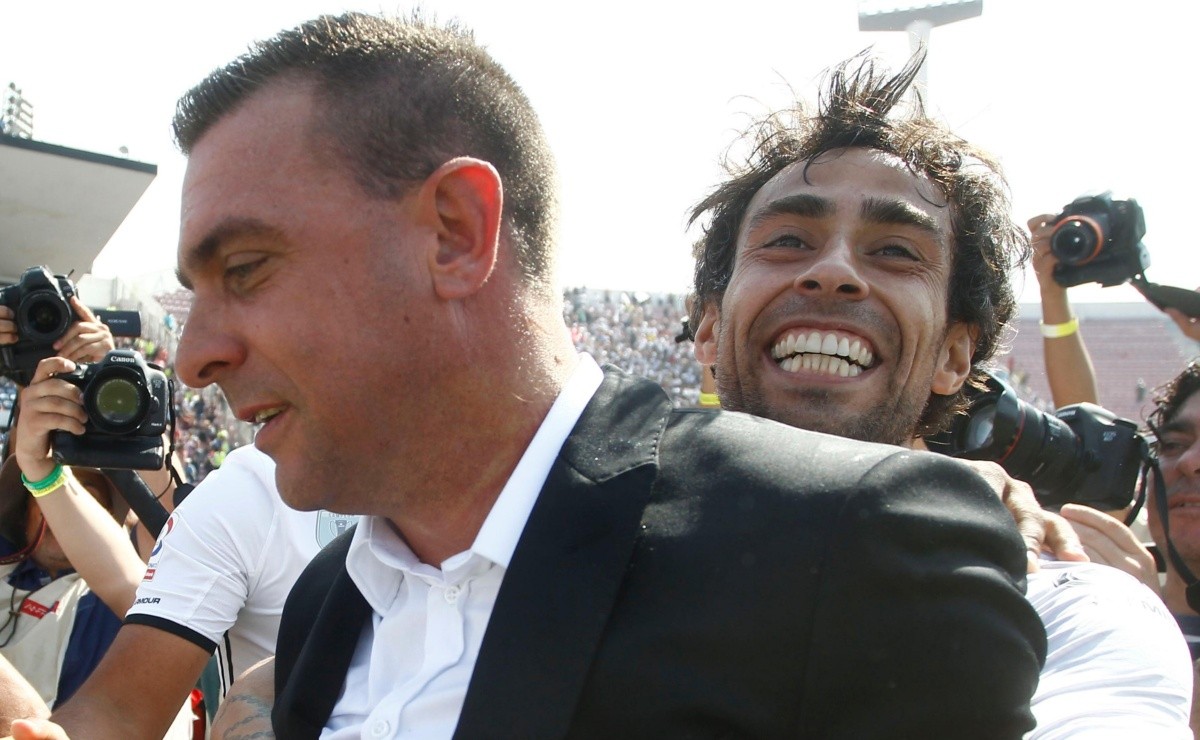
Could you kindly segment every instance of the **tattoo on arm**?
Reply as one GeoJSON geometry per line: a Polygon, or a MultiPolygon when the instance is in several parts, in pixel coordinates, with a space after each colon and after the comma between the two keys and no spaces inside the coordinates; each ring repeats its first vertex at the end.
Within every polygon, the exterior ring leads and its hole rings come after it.
{"type": "MultiPolygon", "coordinates": [[[[245,695],[227,696],[221,711],[228,717],[239,717],[222,733],[213,737],[221,740],[272,740],[276,737],[271,724],[271,705],[257,696],[245,695]]],[[[214,725],[214,730],[219,729],[214,725]]]]}

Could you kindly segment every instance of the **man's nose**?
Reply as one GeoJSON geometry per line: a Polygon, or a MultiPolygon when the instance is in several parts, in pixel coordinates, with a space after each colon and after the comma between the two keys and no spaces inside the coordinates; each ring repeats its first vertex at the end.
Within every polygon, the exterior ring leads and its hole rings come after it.
{"type": "Polygon", "coordinates": [[[824,297],[837,297],[862,300],[869,294],[869,286],[860,271],[858,256],[850,243],[842,239],[832,239],[819,249],[795,278],[794,289],[799,293],[824,297]]]}
{"type": "Polygon", "coordinates": [[[1179,457],[1175,463],[1176,469],[1180,474],[1193,479],[1200,479],[1200,437],[1197,437],[1183,453],[1179,457]]]}
{"type": "Polygon", "coordinates": [[[201,388],[221,380],[222,376],[243,363],[246,355],[245,346],[235,333],[229,331],[222,313],[218,310],[208,310],[198,302],[193,304],[176,351],[176,370],[181,381],[190,387],[201,388]]]}

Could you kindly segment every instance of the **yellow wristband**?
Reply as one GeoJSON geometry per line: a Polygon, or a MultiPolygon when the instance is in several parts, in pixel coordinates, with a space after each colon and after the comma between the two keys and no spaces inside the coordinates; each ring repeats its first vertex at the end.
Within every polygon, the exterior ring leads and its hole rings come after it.
{"type": "Polygon", "coordinates": [[[1047,324],[1043,322],[1039,322],[1040,330],[1043,337],[1048,338],[1060,338],[1069,336],[1075,334],[1079,328],[1079,322],[1077,317],[1073,317],[1067,322],[1056,324],[1047,324]]]}
{"type": "Polygon", "coordinates": [[[699,398],[699,405],[705,407],[719,407],[720,405],[718,394],[712,393],[701,392],[699,398]]]}
{"type": "Polygon", "coordinates": [[[30,481],[22,474],[22,481],[26,488],[34,498],[40,498],[49,494],[57,490],[67,483],[70,476],[68,469],[60,465],[56,465],[55,469],[45,479],[38,481],[30,481]]]}

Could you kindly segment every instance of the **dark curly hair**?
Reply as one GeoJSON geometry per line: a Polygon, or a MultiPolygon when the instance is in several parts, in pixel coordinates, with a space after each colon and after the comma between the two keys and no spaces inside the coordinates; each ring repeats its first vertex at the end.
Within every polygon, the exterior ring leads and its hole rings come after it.
{"type": "Polygon", "coordinates": [[[558,195],[554,161],[542,128],[524,92],[465,29],[455,24],[437,25],[415,13],[407,18],[386,18],[357,12],[336,16],[322,16],[252,46],[246,53],[214,72],[179,100],[173,125],[177,145],[186,156],[210,127],[269,82],[289,78],[315,81],[320,114],[315,133],[331,143],[368,194],[386,199],[401,194],[455,156],[473,156],[490,162],[501,173],[504,189],[504,229],[528,284],[547,290],[552,288],[553,254],[558,216],[558,195]]]}
{"type": "MultiPolygon", "coordinates": [[[[1200,390],[1200,359],[1193,359],[1184,370],[1172,379],[1155,390],[1152,399],[1155,407],[1147,419],[1147,424],[1153,432],[1172,422],[1182,406],[1196,393],[1200,390]]],[[[1157,449],[1157,438],[1154,445],[1157,449]]]]}
{"type": "MultiPolygon", "coordinates": [[[[703,233],[695,248],[694,301],[689,323],[696,327],[706,306],[721,300],[733,270],[741,221],[754,195],[782,170],[797,162],[807,162],[834,149],[857,148],[877,150],[901,159],[913,173],[935,182],[949,203],[955,251],[947,309],[948,319],[973,325],[977,331],[969,383],[982,388],[984,364],[993,356],[1016,305],[1008,273],[1029,257],[1029,236],[1012,220],[1007,186],[997,160],[953,134],[926,115],[918,95],[906,114],[892,115],[916,77],[925,55],[915,55],[897,75],[889,76],[877,70],[875,62],[865,51],[833,68],[814,114],[798,101],[792,109],[771,114],[752,124],[742,137],[750,146],[744,161],[734,163],[727,155],[725,167],[730,177],[693,208],[688,225],[708,217],[703,233]]],[[[966,405],[966,387],[954,396],[931,395],[916,431],[923,436],[944,428],[966,405]]]]}

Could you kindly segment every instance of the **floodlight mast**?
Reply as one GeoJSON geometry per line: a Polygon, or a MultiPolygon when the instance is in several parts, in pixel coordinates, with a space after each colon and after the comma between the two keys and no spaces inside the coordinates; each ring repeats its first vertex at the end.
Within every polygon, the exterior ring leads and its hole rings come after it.
{"type": "MultiPolygon", "coordinates": [[[[933,27],[980,16],[983,9],[983,0],[946,0],[942,2],[910,3],[881,2],[877,0],[859,0],[859,31],[905,31],[909,34],[911,54],[923,48],[929,50],[931,31],[933,27]]],[[[927,58],[921,65],[915,85],[924,95],[928,95],[927,58]]]]}

